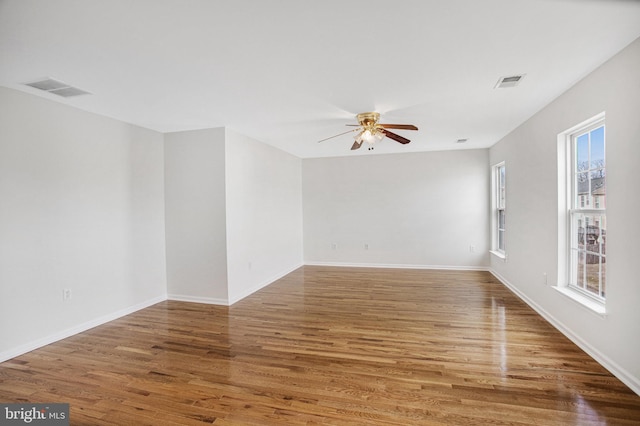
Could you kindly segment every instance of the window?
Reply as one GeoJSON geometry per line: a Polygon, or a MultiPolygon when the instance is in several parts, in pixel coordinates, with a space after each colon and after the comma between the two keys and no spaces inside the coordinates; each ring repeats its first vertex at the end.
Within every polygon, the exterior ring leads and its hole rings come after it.
{"type": "Polygon", "coordinates": [[[605,300],[607,287],[606,276],[607,257],[606,252],[607,230],[606,205],[605,119],[605,113],[600,114],[558,135],[558,168],[560,214],[558,224],[559,232],[559,261],[558,290],[586,306],[601,314],[605,314],[605,300]]]}
{"type": "Polygon", "coordinates": [[[492,167],[493,195],[493,224],[492,228],[493,240],[492,248],[494,253],[501,257],[505,257],[505,241],[506,203],[506,176],[505,163],[503,162],[492,167]]]}
{"type": "Polygon", "coordinates": [[[570,240],[569,247],[570,270],[569,285],[598,298],[604,300],[606,292],[606,176],[605,149],[605,127],[604,118],[575,131],[570,136],[571,164],[572,174],[570,182],[571,188],[571,205],[569,211],[569,226],[570,240]]]}

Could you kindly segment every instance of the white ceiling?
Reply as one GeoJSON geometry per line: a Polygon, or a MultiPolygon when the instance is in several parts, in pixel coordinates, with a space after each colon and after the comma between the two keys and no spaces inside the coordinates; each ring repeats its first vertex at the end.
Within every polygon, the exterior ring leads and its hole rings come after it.
{"type": "Polygon", "coordinates": [[[0,85],[162,132],[225,126],[303,158],[344,155],[489,147],[640,35],[640,1],[626,0],[320,0],[54,0],[0,0],[0,85]],[[355,114],[371,110],[382,113],[382,122],[416,124],[420,131],[396,131],[413,142],[404,146],[386,138],[374,151],[350,151],[353,140],[349,134],[317,144],[318,140],[349,130],[344,124],[355,124],[355,114]],[[65,99],[20,84],[50,76],[93,94],[65,99]],[[518,88],[493,89],[499,77],[526,73],[518,88]],[[469,138],[467,144],[455,144],[458,138],[469,138]]]}

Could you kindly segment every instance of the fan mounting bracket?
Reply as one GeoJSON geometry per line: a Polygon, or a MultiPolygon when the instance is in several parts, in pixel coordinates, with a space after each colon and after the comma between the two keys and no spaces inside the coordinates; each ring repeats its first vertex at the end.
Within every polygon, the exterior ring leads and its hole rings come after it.
{"type": "Polygon", "coordinates": [[[363,113],[357,114],[357,119],[360,124],[361,125],[365,127],[371,126],[375,126],[379,120],[380,116],[381,115],[377,112],[367,112],[363,113]]]}

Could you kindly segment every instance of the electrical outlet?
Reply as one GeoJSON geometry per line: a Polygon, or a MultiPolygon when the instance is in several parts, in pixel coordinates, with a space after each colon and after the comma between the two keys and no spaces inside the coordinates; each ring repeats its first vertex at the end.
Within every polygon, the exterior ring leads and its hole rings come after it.
{"type": "Polygon", "coordinates": [[[332,243],[331,245],[331,249],[334,250],[338,249],[337,248],[337,244],[336,243],[332,243]]]}
{"type": "Polygon", "coordinates": [[[364,244],[364,250],[369,250],[369,244],[367,243],[368,244],[364,244]]]}
{"type": "Polygon", "coordinates": [[[476,252],[475,251],[475,247],[474,245],[470,245],[469,247],[469,251],[472,253],[476,252]]]}
{"type": "Polygon", "coordinates": [[[67,288],[65,289],[63,289],[63,301],[70,301],[72,298],[72,293],[71,289],[67,288]]]}

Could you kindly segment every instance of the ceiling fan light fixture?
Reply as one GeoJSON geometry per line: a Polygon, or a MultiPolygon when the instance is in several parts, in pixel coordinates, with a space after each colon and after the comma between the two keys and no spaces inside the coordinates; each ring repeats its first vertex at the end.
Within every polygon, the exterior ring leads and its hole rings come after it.
{"type": "Polygon", "coordinates": [[[370,130],[368,129],[363,130],[362,139],[366,142],[370,144],[373,144],[375,141],[374,133],[370,130]]]}
{"type": "Polygon", "coordinates": [[[387,129],[418,130],[415,125],[407,124],[383,124],[379,123],[380,114],[376,112],[368,112],[357,114],[358,125],[347,124],[347,126],[353,126],[357,128],[323,139],[317,142],[322,142],[347,133],[357,132],[354,137],[355,141],[350,150],[356,150],[362,147],[363,142],[367,142],[368,150],[372,150],[376,142],[379,142],[386,137],[402,144],[406,144],[411,141],[404,137],[390,131],[387,129]]]}
{"type": "Polygon", "coordinates": [[[361,130],[354,138],[358,143],[366,142],[369,144],[373,144],[376,142],[380,141],[384,138],[384,134],[377,129],[373,128],[366,127],[361,130]]]}

